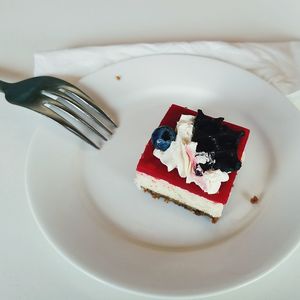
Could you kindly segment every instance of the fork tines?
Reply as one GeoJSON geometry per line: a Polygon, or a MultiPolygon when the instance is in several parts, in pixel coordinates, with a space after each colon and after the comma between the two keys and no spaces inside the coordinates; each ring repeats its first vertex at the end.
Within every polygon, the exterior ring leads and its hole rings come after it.
{"type": "Polygon", "coordinates": [[[44,106],[51,110],[56,116],[53,118],[77,135],[97,148],[101,147],[103,143],[109,139],[117,126],[106,113],[93,103],[91,99],[84,93],[80,90],[72,86],[62,86],[55,90],[43,90],[42,93],[46,98],[44,104],[44,106]],[[59,115],[59,121],[57,118],[59,115]]]}

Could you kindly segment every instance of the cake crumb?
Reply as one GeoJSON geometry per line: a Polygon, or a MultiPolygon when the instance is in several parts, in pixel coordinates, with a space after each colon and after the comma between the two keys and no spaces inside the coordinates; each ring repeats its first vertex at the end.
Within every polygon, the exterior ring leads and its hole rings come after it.
{"type": "Polygon", "coordinates": [[[211,220],[212,223],[215,224],[218,222],[219,218],[217,217],[212,217],[211,220]]]}
{"type": "Polygon", "coordinates": [[[259,198],[257,196],[253,196],[250,200],[251,203],[253,204],[257,204],[259,202],[259,198]]]}
{"type": "Polygon", "coordinates": [[[121,75],[118,74],[115,76],[116,80],[121,80],[121,75]]]}

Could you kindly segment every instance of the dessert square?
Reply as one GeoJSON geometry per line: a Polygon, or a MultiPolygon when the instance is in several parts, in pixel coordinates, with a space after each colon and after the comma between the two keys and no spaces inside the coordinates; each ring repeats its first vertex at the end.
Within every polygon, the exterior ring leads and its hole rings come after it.
{"type": "Polygon", "coordinates": [[[222,118],[215,118],[205,115],[201,110],[197,112],[181,106],[173,104],[168,110],[158,127],[154,130],[136,167],[136,176],[135,180],[137,187],[152,194],[154,198],[163,197],[166,201],[170,201],[192,211],[198,215],[208,215],[214,223],[221,217],[223,209],[229,198],[237,172],[241,167],[241,160],[250,131],[246,128],[227,122],[222,118]]]}

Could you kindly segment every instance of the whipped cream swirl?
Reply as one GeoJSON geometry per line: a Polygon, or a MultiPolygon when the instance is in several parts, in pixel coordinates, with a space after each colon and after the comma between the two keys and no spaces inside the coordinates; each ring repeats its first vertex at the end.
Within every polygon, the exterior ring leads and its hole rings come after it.
{"type": "Polygon", "coordinates": [[[204,171],[199,169],[199,163],[204,164],[211,160],[210,154],[203,152],[197,153],[196,151],[197,143],[191,141],[193,132],[193,126],[195,117],[191,115],[181,115],[181,117],[176,126],[177,133],[176,140],[172,142],[169,148],[165,151],[154,149],[153,154],[165,165],[166,165],[169,172],[176,168],[177,168],[180,177],[185,178],[187,183],[191,183],[193,182],[199,186],[203,190],[209,194],[214,194],[218,192],[222,182],[228,181],[229,177],[227,173],[220,170],[208,170],[204,171]],[[200,176],[196,175],[197,170],[203,174],[200,176]]]}

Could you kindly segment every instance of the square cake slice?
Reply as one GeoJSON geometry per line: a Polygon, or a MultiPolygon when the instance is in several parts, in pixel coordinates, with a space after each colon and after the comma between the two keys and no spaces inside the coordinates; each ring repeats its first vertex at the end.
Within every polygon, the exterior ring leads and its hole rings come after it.
{"type": "Polygon", "coordinates": [[[173,104],[169,109],[158,127],[154,131],[136,167],[136,184],[139,188],[151,193],[154,198],[162,197],[194,212],[198,215],[209,215],[214,223],[221,217],[224,206],[227,202],[237,173],[241,166],[241,159],[250,131],[246,128],[226,122],[221,118],[215,118],[205,115],[201,110],[195,111],[173,104]]]}

